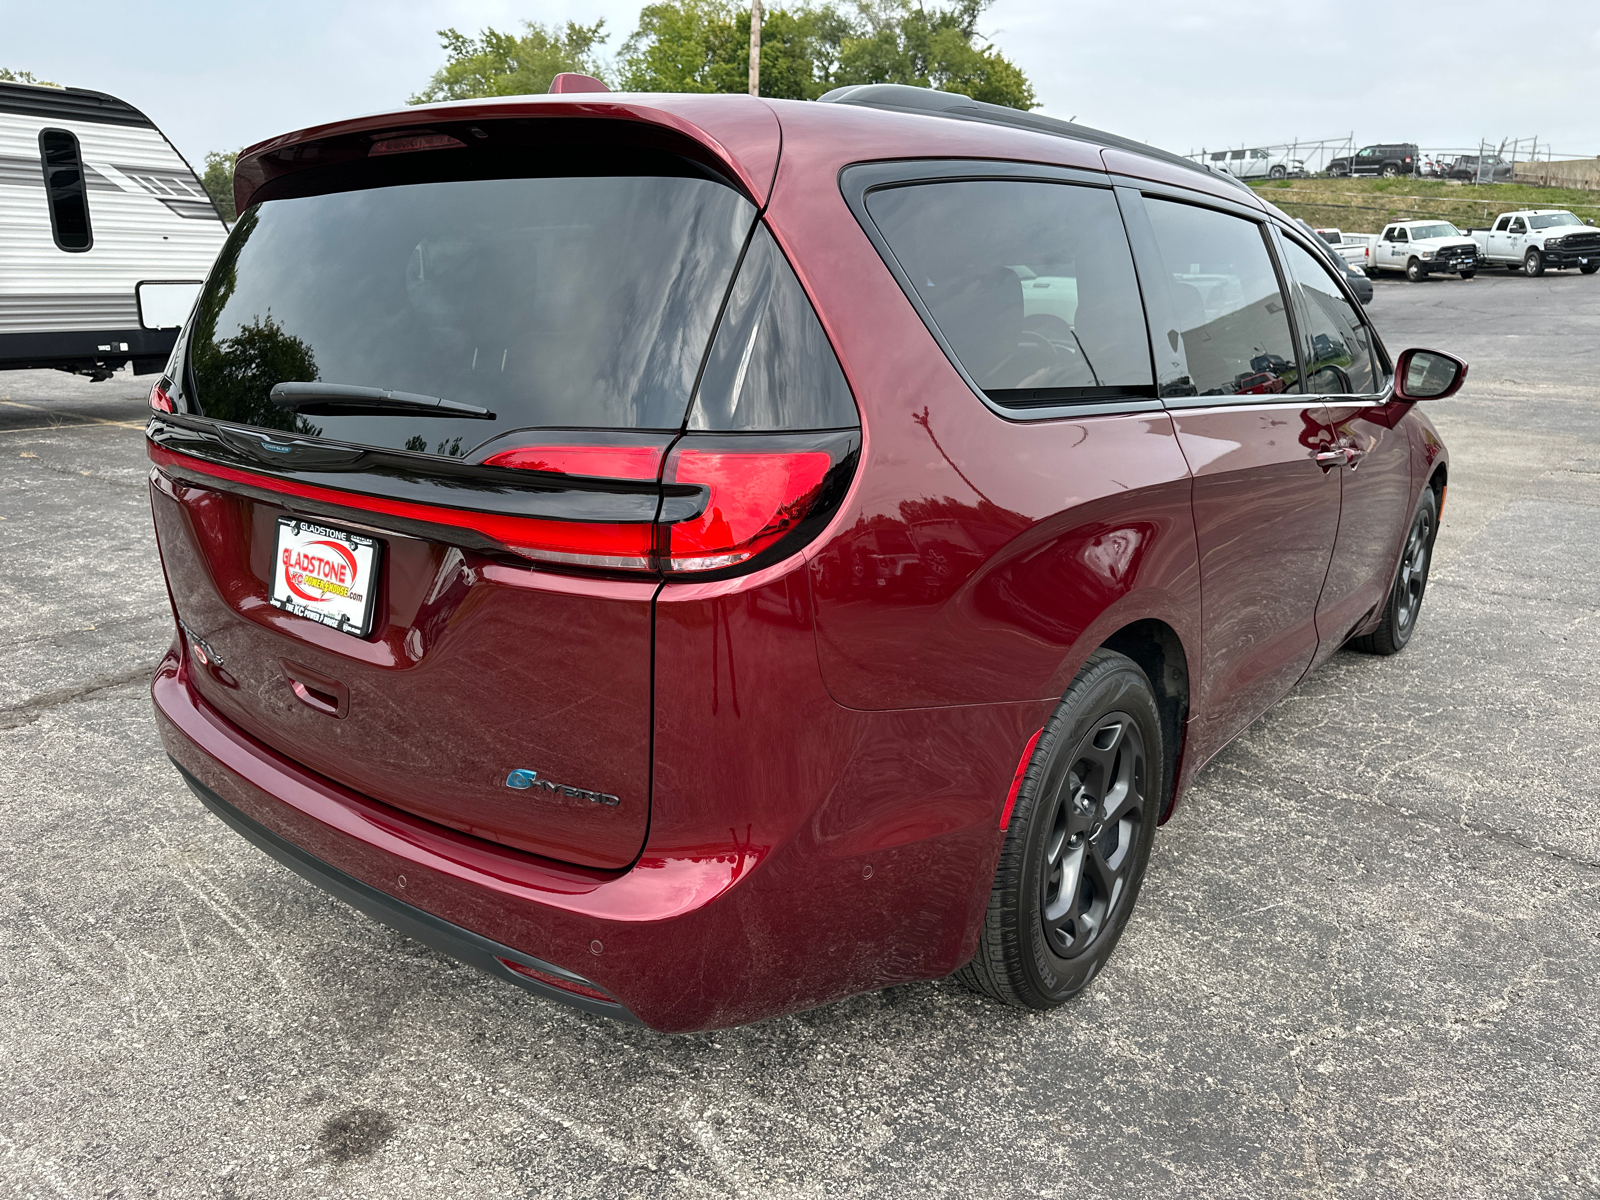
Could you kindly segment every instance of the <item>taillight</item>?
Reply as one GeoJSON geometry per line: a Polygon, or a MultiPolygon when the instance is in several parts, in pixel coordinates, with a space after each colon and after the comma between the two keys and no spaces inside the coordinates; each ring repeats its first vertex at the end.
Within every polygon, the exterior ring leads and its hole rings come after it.
{"type": "Polygon", "coordinates": [[[659,475],[663,449],[658,446],[567,446],[520,447],[499,452],[484,460],[484,465],[597,477],[621,478],[638,480],[656,479],[659,475]]]}
{"type": "Polygon", "coordinates": [[[152,386],[148,398],[149,407],[154,410],[166,413],[175,413],[175,406],[168,391],[173,385],[170,379],[163,376],[152,386]]]}
{"type": "Polygon", "coordinates": [[[664,482],[705,486],[709,493],[705,507],[698,517],[669,526],[664,567],[671,571],[701,572],[738,566],[776,543],[803,522],[820,493],[833,461],[828,451],[816,449],[789,451],[717,449],[682,445],[673,451],[667,466],[664,482]]]}

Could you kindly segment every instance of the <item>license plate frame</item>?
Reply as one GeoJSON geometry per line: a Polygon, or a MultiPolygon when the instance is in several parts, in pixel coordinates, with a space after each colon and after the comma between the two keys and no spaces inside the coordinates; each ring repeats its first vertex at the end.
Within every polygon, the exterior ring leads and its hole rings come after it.
{"type": "Polygon", "coordinates": [[[274,607],[361,639],[368,637],[373,629],[383,544],[379,539],[306,518],[280,516],[277,520],[269,601],[274,607]]]}

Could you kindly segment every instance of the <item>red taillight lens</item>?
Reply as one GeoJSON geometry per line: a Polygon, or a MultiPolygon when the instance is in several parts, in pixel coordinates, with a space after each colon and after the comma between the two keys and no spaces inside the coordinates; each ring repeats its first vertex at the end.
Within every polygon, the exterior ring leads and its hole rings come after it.
{"type": "Polygon", "coordinates": [[[171,381],[164,376],[152,386],[148,398],[149,407],[159,412],[170,413],[175,412],[175,406],[167,390],[171,385],[171,381]]]}
{"type": "Polygon", "coordinates": [[[484,460],[485,465],[588,476],[643,480],[658,478],[663,448],[655,446],[567,446],[523,447],[502,451],[484,460]]]}
{"type": "Polygon", "coordinates": [[[428,150],[450,148],[465,148],[465,144],[453,137],[443,134],[419,134],[411,136],[391,137],[374,143],[369,151],[369,156],[379,156],[428,150]]]}
{"type": "Polygon", "coordinates": [[[791,452],[720,450],[680,447],[673,452],[666,469],[666,482],[707,486],[710,494],[704,511],[696,518],[670,526],[666,568],[672,571],[709,571],[739,565],[777,542],[805,518],[820,490],[832,463],[829,453],[817,449],[791,452]]]}

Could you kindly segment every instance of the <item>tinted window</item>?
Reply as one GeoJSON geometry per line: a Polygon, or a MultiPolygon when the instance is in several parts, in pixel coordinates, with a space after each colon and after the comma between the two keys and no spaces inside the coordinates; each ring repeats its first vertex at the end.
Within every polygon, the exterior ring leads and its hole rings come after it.
{"type": "Polygon", "coordinates": [[[1194,392],[1201,395],[1263,395],[1299,391],[1298,369],[1283,296],[1259,226],[1252,222],[1207,209],[1148,197],[1146,203],[1160,252],[1194,392]]]}
{"type": "Polygon", "coordinates": [[[1001,403],[1112,396],[1136,389],[1152,395],[1153,380],[1144,316],[1131,256],[1114,196],[1109,190],[1041,182],[983,181],[924,184],[880,190],[867,196],[867,209],[961,364],[978,385],[1001,403]]]}
{"type": "Polygon", "coordinates": [[[1285,239],[1288,269],[1301,290],[1305,327],[1302,331],[1307,365],[1307,391],[1325,394],[1365,394],[1379,391],[1371,337],[1364,323],[1323,264],[1305,249],[1285,239]]]}
{"type": "Polygon", "coordinates": [[[58,248],[68,251],[83,251],[91,248],[92,240],[83,170],[77,138],[69,131],[48,129],[41,132],[39,139],[53,236],[58,248]]]}
{"type": "Polygon", "coordinates": [[[419,183],[266,201],[244,213],[230,236],[198,305],[191,359],[200,409],[208,416],[395,448],[461,455],[500,431],[522,427],[681,428],[721,303],[755,213],[749,202],[722,184],[704,178],[651,176],[478,179],[419,183]],[[313,380],[439,397],[493,410],[497,419],[292,414],[269,402],[273,383],[313,380]]]}
{"type": "Polygon", "coordinates": [[[849,389],[830,344],[803,289],[765,226],[759,226],[741,265],[690,416],[689,428],[699,430],[764,430],[846,428],[860,423],[849,389]]]}

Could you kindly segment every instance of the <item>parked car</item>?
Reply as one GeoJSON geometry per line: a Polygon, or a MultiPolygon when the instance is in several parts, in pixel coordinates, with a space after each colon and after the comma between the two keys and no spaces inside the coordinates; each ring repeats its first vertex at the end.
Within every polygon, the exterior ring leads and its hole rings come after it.
{"type": "Polygon", "coordinates": [[[1469,230],[1485,261],[1533,276],[1541,275],[1545,269],[1576,267],[1582,274],[1593,274],[1600,266],[1600,232],[1567,210],[1521,210],[1500,215],[1489,230],[1469,230]]]}
{"type": "Polygon", "coordinates": [[[1378,235],[1359,234],[1348,234],[1336,228],[1315,230],[1316,234],[1326,243],[1332,247],[1335,253],[1352,272],[1369,281],[1363,295],[1361,287],[1356,288],[1364,303],[1371,299],[1370,276],[1372,265],[1372,252],[1378,240],[1378,235]]]}
{"type": "Polygon", "coordinates": [[[211,200],[188,164],[147,116],[112,95],[82,89],[0,82],[0,309],[0,369],[57,368],[102,380],[129,363],[138,375],[160,371],[227,231],[211,200]]]}
{"type": "Polygon", "coordinates": [[[1334,158],[1328,164],[1326,172],[1329,177],[1391,177],[1414,174],[1420,153],[1416,144],[1408,143],[1371,144],[1358,150],[1353,155],[1334,158]]]}
{"type": "Polygon", "coordinates": [[[1448,170],[1448,178],[1482,182],[1494,182],[1509,181],[1513,176],[1514,166],[1497,155],[1480,156],[1474,155],[1464,155],[1457,158],[1448,170]]]}
{"type": "Polygon", "coordinates": [[[1415,401],[1454,392],[1466,365],[1438,351],[1390,353],[1311,238],[1236,182],[1134,141],[942,92],[867,85],[803,103],[729,95],[507,97],[405,108],[289,133],[241,153],[234,185],[240,215],[150,402],[151,506],[177,629],[152,685],[160,737],[183,778],[209,810],[267,853],[377,919],[539,996],[672,1032],[754,1021],[897,983],[950,975],[1021,1008],[1050,1009],[1089,985],[1125,931],[1156,835],[1199,768],[1341,645],[1394,654],[1415,630],[1449,466],[1443,442],[1415,401]]]}
{"type": "Polygon", "coordinates": [[[1345,243],[1346,236],[1341,230],[1333,228],[1322,228],[1314,229],[1302,220],[1296,218],[1296,223],[1315,237],[1311,245],[1323,253],[1329,262],[1344,275],[1348,285],[1363,305],[1370,303],[1374,294],[1371,280],[1363,267],[1357,267],[1357,261],[1348,256],[1348,248],[1345,243]]]}
{"type": "Polygon", "coordinates": [[[1210,163],[1214,168],[1243,180],[1264,179],[1304,178],[1307,174],[1303,160],[1269,152],[1265,149],[1257,148],[1214,152],[1210,154],[1210,163]]]}
{"type": "Polygon", "coordinates": [[[1433,220],[1415,220],[1388,224],[1380,235],[1371,255],[1372,270],[1402,272],[1413,282],[1421,281],[1433,274],[1454,273],[1464,280],[1475,276],[1478,263],[1478,244],[1448,222],[1433,220]]]}

